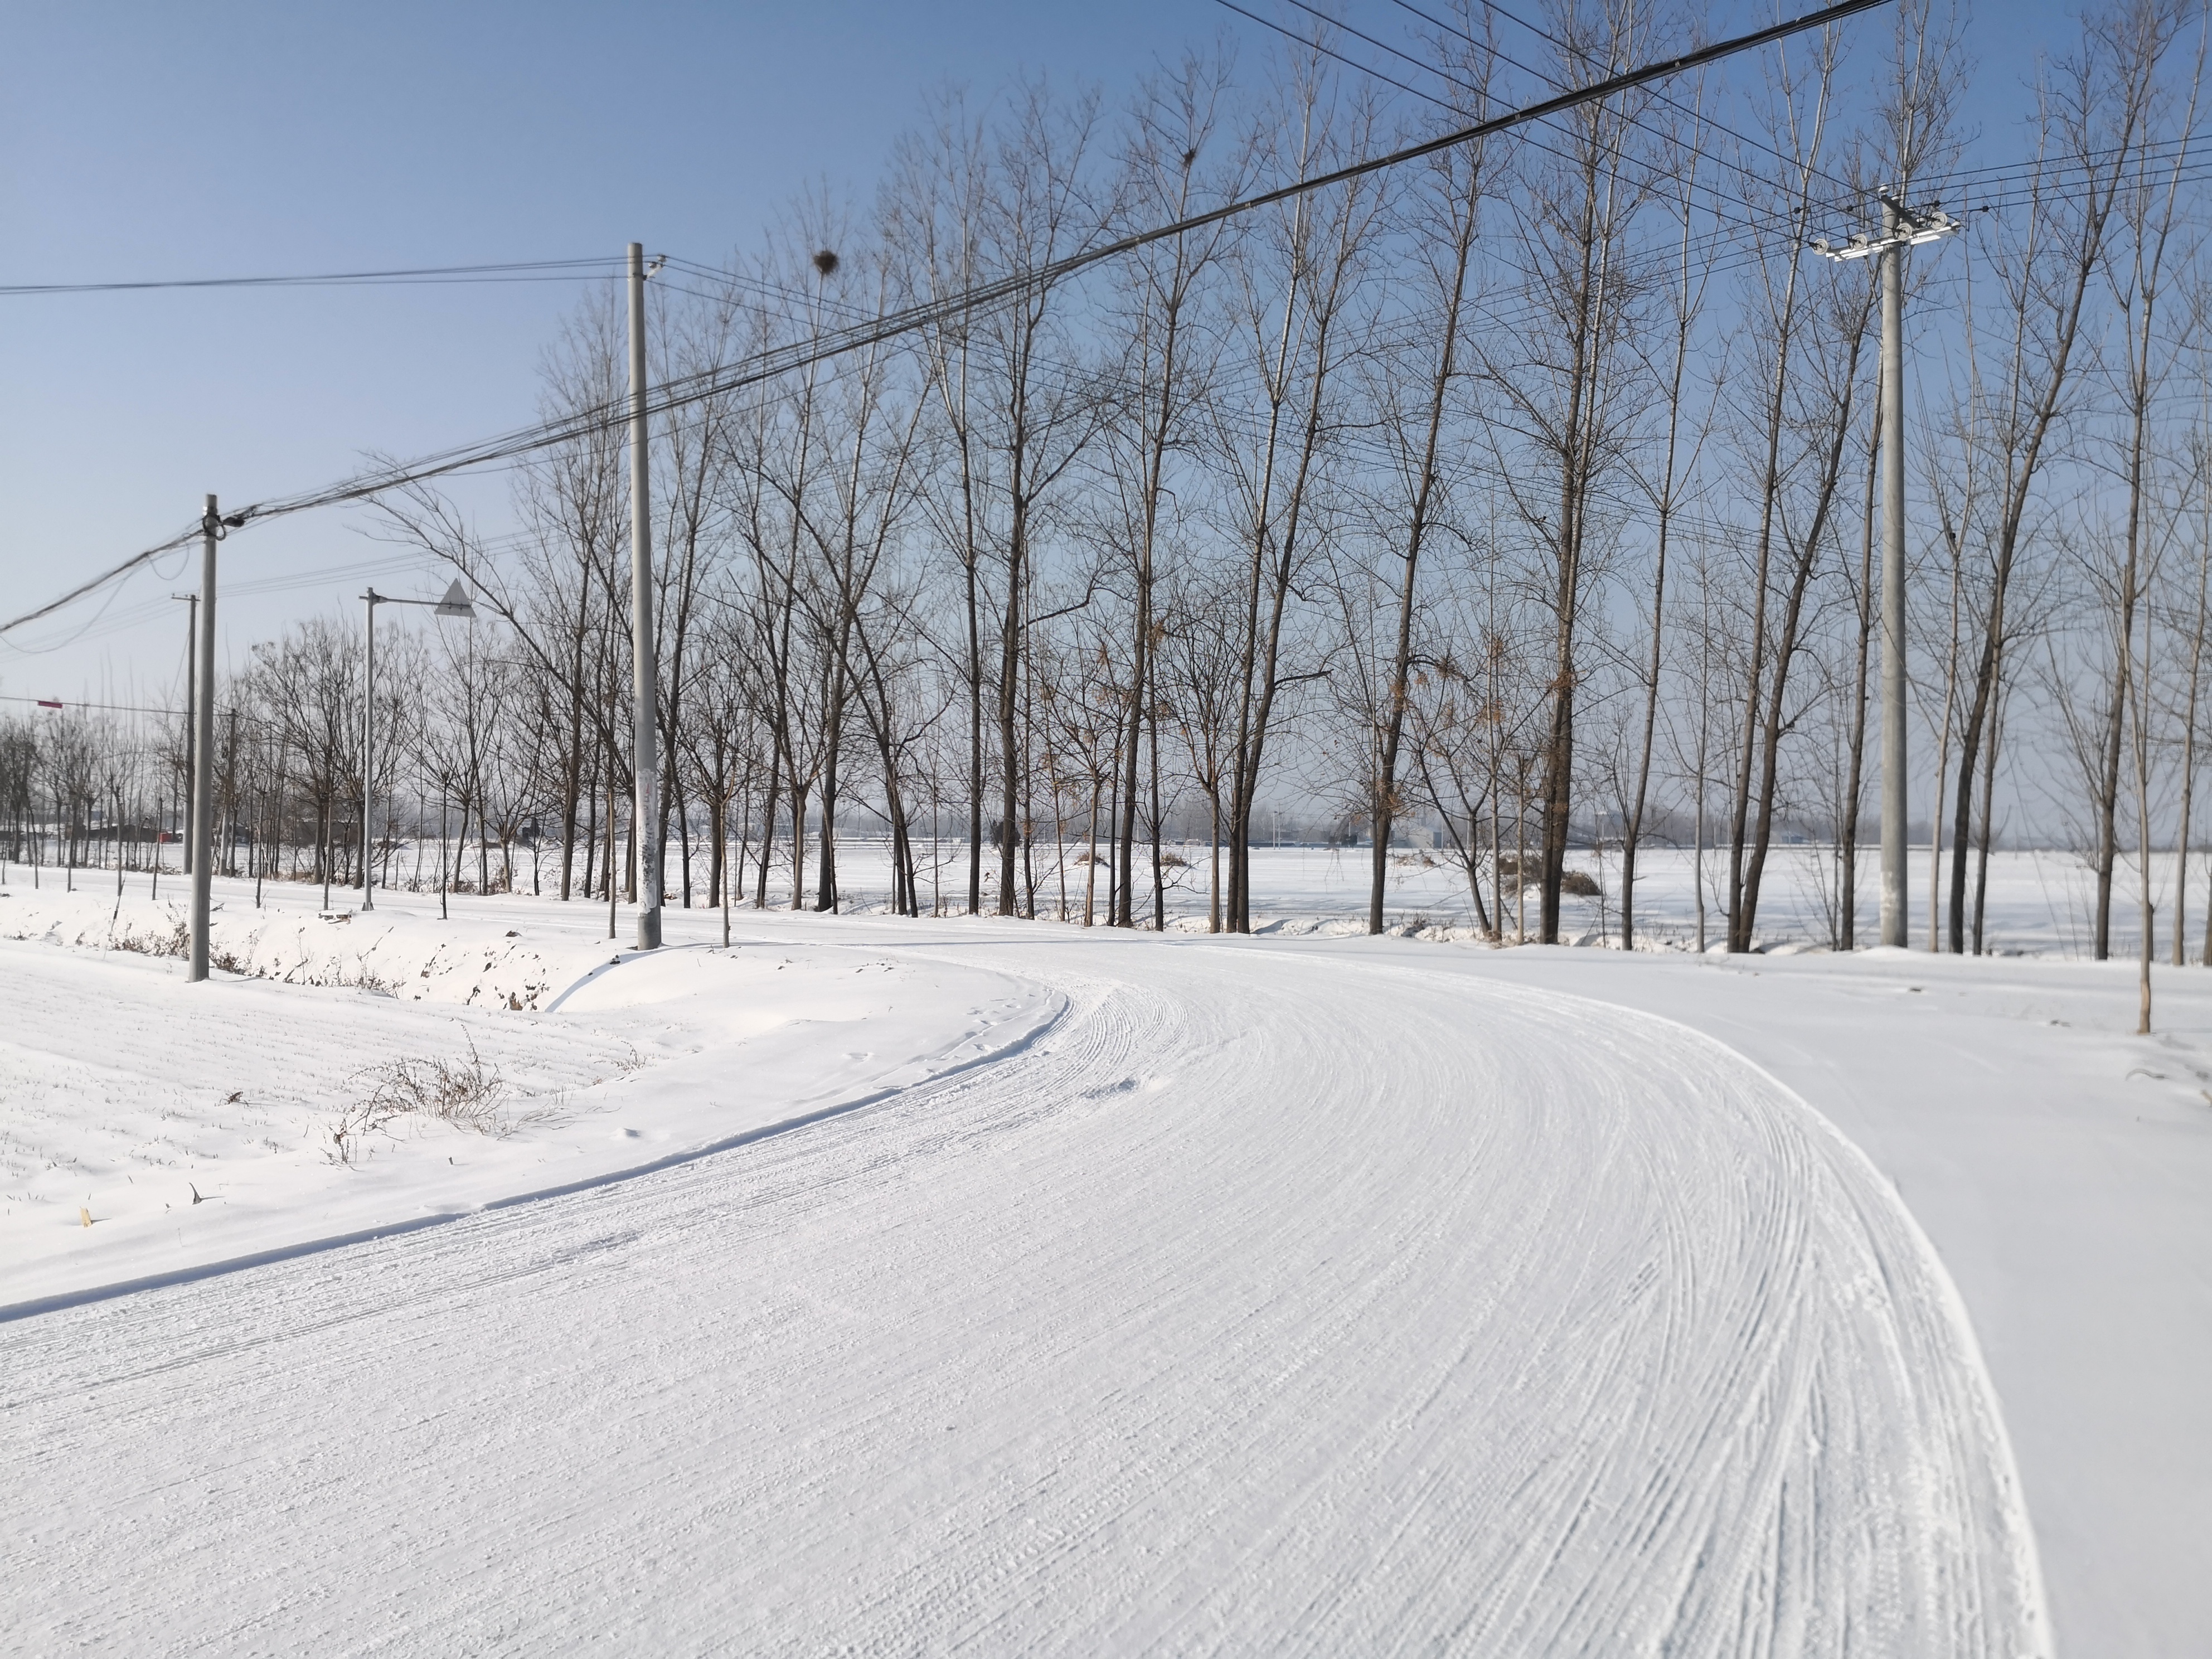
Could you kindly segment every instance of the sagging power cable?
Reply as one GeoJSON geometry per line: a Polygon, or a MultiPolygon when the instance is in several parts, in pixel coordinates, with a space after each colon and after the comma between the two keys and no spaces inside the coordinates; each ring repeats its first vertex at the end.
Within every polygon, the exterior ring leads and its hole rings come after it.
{"type": "MultiPolygon", "coordinates": [[[[1566,91],[1493,118],[1149,229],[1099,243],[1035,267],[851,326],[758,354],[744,363],[682,377],[653,388],[647,402],[647,414],[662,414],[707,398],[739,390],[901,335],[1006,303],[1058,283],[1088,269],[1157,243],[1395,167],[1870,10],[1889,0],[1838,0],[1815,11],[1566,91]]],[[[376,469],[313,492],[257,503],[223,516],[232,527],[352,501],[558,445],[629,421],[632,404],[628,393],[554,419],[398,465],[376,469]]],[[[203,533],[197,520],[190,527],[100,573],[54,600],[0,624],[0,636],[46,617],[203,533]]]]}
{"type": "Polygon", "coordinates": [[[622,260],[616,257],[313,274],[104,282],[0,284],[0,297],[188,289],[388,285],[586,280],[618,273],[622,260]]]}

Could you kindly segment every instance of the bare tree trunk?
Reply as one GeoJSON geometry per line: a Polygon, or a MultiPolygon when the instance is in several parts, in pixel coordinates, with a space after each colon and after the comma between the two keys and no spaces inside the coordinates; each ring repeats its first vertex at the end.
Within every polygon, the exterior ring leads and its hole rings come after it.
{"type": "Polygon", "coordinates": [[[1862,809],[1870,643],[1874,629],[1873,556],[1878,474],[1881,400],[1876,398],[1869,441],[1862,550],[1856,598],[1856,632],[1851,705],[1847,740],[1847,778],[1838,829],[1840,915],[1839,949],[1856,949],[1856,902],[1859,818],[1862,809]]]}
{"type": "Polygon", "coordinates": [[[1656,498],[1656,538],[1652,586],[1651,635],[1645,674],[1644,714],[1633,800],[1623,826],[1621,878],[1620,887],[1620,935],[1623,951],[1635,949],[1635,890],[1638,855],[1643,832],[1660,700],[1668,554],[1676,497],[1683,389],[1692,333],[1702,288],[1692,246],[1692,198],[1702,149],[1703,130],[1693,125],[1688,163],[1680,178],[1681,240],[1680,246],[1680,286],[1674,295],[1675,331],[1674,359],[1668,382],[1667,434],[1661,485],[1656,498]]]}
{"type": "Polygon", "coordinates": [[[1997,689],[1997,704],[1990,723],[1984,761],[1981,823],[1978,857],[1977,884],[1973,906],[1972,951],[1977,957],[1984,954],[1985,908],[1989,859],[1993,834],[1995,770],[2002,734],[2004,688],[2001,682],[1997,689]]]}
{"type": "Polygon", "coordinates": [[[1850,331],[1832,419],[1832,436],[1821,466],[1816,498],[1796,559],[1778,635],[1764,725],[1758,812],[1753,843],[1739,899],[1737,950],[1749,949],[1765,863],[1770,851],[1778,779],[1780,740],[1786,727],[1785,691],[1800,641],[1805,599],[1840,484],[1843,462],[1848,445],[1858,364],[1873,310],[1871,289],[1865,303],[1844,325],[1850,331]]]}
{"type": "MultiPolygon", "coordinates": [[[[2200,514],[2197,583],[2185,704],[2179,820],[2176,842],[2172,964],[2179,968],[2185,962],[2186,897],[2202,669],[2208,621],[2212,621],[2212,480],[2199,476],[2198,486],[2204,506],[2200,514]]],[[[2201,414],[2200,429],[2211,423],[2201,414]]]]}
{"type": "MultiPolygon", "coordinates": [[[[2044,102],[2044,137],[2057,125],[2084,177],[2049,178],[2039,165],[2027,214],[2028,240],[2008,281],[2008,303],[2014,331],[2004,431],[2005,498],[1993,534],[1990,597],[1972,690],[1960,731],[1954,840],[1963,840],[1984,730],[1993,714],[1992,698],[2007,629],[2007,605],[2027,510],[2051,433],[2063,414],[2091,283],[2106,263],[2106,237],[2127,172],[2150,116],[2154,69],[2171,38],[2172,21],[2146,14],[2136,21],[2158,22],[2117,44],[2089,32],[2087,52],[2064,68],[2044,102]],[[2033,342],[2031,317],[2048,311],[2049,339],[2033,342]],[[2049,270],[2040,249],[2045,234],[2059,239],[2049,270]]],[[[1964,865],[1954,861],[1949,908],[1952,948],[1959,949],[1964,922],[1964,865]]],[[[2100,874],[2095,955],[2108,955],[2109,874],[2100,874]]]]}
{"type": "MultiPolygon", "coordinates": [[[[1420,462],[1401,560],[1394,651],[1370,800],[1371,861],[1368,929],[1370,935],[1382,933],[1391,836],[1398,811],[1397,769],[1407,707],[1419,562],[1432,509],[1444,414],[1455,370],[1463,299],[1477,223],[1480,172],[1471,171],[1461,196],[1459,180],[1453,179],[1451,268],[1437,360],[1431,378],[1420,462]]],[[[1479,158],[1469,166],[1479,169],[1479,158]]]]}
{"type": "MultiPolygon", "coordinates": [[[[1008,548],[1008,571],[1002,618],[997,715],[1000,756],[1000,890],[997,913],[1005,917],[1017,915],[1016,878],[1018,792],[1023,768],[1017,730],[1017,702],[1022,665],[1024,623],[1023,601],[1027,582],[1028,496],[1018,485],[1014,497],[1012,528],[1008,548]]],[[[1016,479],[1023,477],[1027,465],[1025,420],[1017,412],[1010,464],[1016,479]]]]}
{"type": "Polygon", "coordinates": [[[1750,949],[1751,918],[1744,913],[1744,867],[1755,760],[1761,720],[1771,562],[1779,493],[1782,486],[1781,453],[1790,356],[1794,340],[1796,264],[1793,259],[1786,276],[1775,343],[1776,362],[1766,407],[1766,451],[1761,483],[1759,523],[1752,586],[1752,614],[1744,723],[1738,774],[1734,789],[1730,830],[1728,898],[1728,951],[1736,953],[1750,949]]]}
{"type": "MultiPolygon", "coordinates": [[[[2131,712],[2134,794],[2137,820],[2138,894],[2142,925],[2139,951],[2139,1014],[2137,1036],[2149,1036],[2152,1030],[2152,968],[2154,953],[2154,923],[2151,884],[2151,829],[2148,799],[2149,689],[2153,643],[2153,619],[2145,616],[2142,663],[2133,678],[2137,687],[2131,712]]],[[[2124,647],[2132,655],[2132,642],[2124,647]]]]}

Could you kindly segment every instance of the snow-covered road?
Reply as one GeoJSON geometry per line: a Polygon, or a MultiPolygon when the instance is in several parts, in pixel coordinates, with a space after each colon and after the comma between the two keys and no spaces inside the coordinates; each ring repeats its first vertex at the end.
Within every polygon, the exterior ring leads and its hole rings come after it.
{"type": "Polygon", "coordinates": [[[1132,1651],[2020,1655],[2048,1650],[2035,1559],[2002,1426],[1956,1296],[1903,1206],[1862,1157],[1765,1073],[1681,1026],[1565,996],[1370,962],[1040,929],[847,923],[856,947],[1025,976],[1067,999],[1058,1025],[1018,1056],[846,1115],[616,1185],[0,1326],[0,1406],[12,1468],[0,1509],[0,1627],[27,1651],[1132,1651]]]}

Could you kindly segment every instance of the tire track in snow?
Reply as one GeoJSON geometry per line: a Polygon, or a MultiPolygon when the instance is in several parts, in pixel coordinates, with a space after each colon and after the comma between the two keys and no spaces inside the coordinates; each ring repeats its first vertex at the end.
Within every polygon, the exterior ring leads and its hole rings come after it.
{"type": "Polygon", "coordinates": [[[570,1649],[652,1642],[757,1651],[1458,1651],[1479,1654],[2021,1654],[2045,1649],[2033,1553],[1998,1423],[1954,1297],[1908,1217],[1863,1159],[1764,1073],[1685,1029],[1593,1004],[1392,967],[1209,947],[945,929],[930,953],[1028,974],[1062,990],[1071,1013],[1037,1049],[866,1110],[614,1188],[16,1324],[0,1360],[0,1401],[16,1455],[0,1601],[9,1626],[44,1648],[570,1649]]]}

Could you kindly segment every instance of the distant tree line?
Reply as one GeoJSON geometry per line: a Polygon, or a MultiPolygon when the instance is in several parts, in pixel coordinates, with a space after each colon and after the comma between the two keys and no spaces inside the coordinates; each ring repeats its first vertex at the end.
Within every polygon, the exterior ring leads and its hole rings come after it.
{"type": "MultiPolygon", "coordinates": [[[[1879,647],[1877,262],[1818,258],[1808,241],[1879,228],[1879,192],[1960,214],[1965,234],[1909,258],[1913,809],[1934,837],[1933,890],[1914,898],[1942,949],[1980,951],[1988,855],[2010,819],[2061,825],[2095,872],[2094,951],[2105,955],[2126,852],[2150,915],[2154,842],[2176,849],[2160,892],[2180,958],[2212,585],[2212,336],[2197,121],[2207,12],[2185,0],[2099,0],[2041,70],[2024,121],[1965,146],[1960,21],[1936,0],[1905,0],[1887,28],[1862,24],[1739,61],[1740,82],[1685,77],[1147,246],[1117,263],[685,408],[653,434],[665,822],[678,899],[838,908],[845,825],[888,843],[892,905],[1164,926],[1172,826],[1199,829],[1211,926],[1249,930],[1263,801],[1297,800],[1358,823],[1371,850],[1369,926],[1382,930],[1393,839],[1418,820],[1461,869],[1478,927],[1556,939],[1571,840],[1597,834],[1619,848],[1619,938],[1635,942],[1638,851],[1686,842],[1698,861],[1698,930],[1749,949],[1777,840],[1817,837],[1831,943],[1864,943],[1879,647]]],[[[1480,4],[1429,8],[1413,96],[1356,71],[1347,40],[1322,23],[1241,64],[1224,49],[1164,67],[1122,104],[1029,81],[987,102],[947,90],[895,150],[872,206],[804,195],[761,246],[719,268],[672,259],[648,287],[653,374],[691,377],[970,288],[1659,57],[1691,41],[1697,9],[1644,0],[1552,0],[1514,42],[1480,4]]],[[[492,536],[433,489],[383,497],[378,528],[466,579],[484,619],[389,632],[377,689],[383,845],[449,818],[477,866],[441,876],[497,887],[527,837],[545,890],[580,899],[632,882],[627,469],[618,423],[531,458],[513,474],[514,528],[492,536]]],[[[256,860],[343,880],[361,817],[358,625],[313,619],[263,645],[220,695],[223,812],[256,860]]],[[[11,719],[0,732],[8,822],[78,824],[115,781],[65,725],[11,719]]],[[[542,401],[548,417],[612,404],[626,389],[619,295],[583,304],[549,347],[542,401]]],[[[173,793],[179,733],[143,787],[173,793]]]]}

